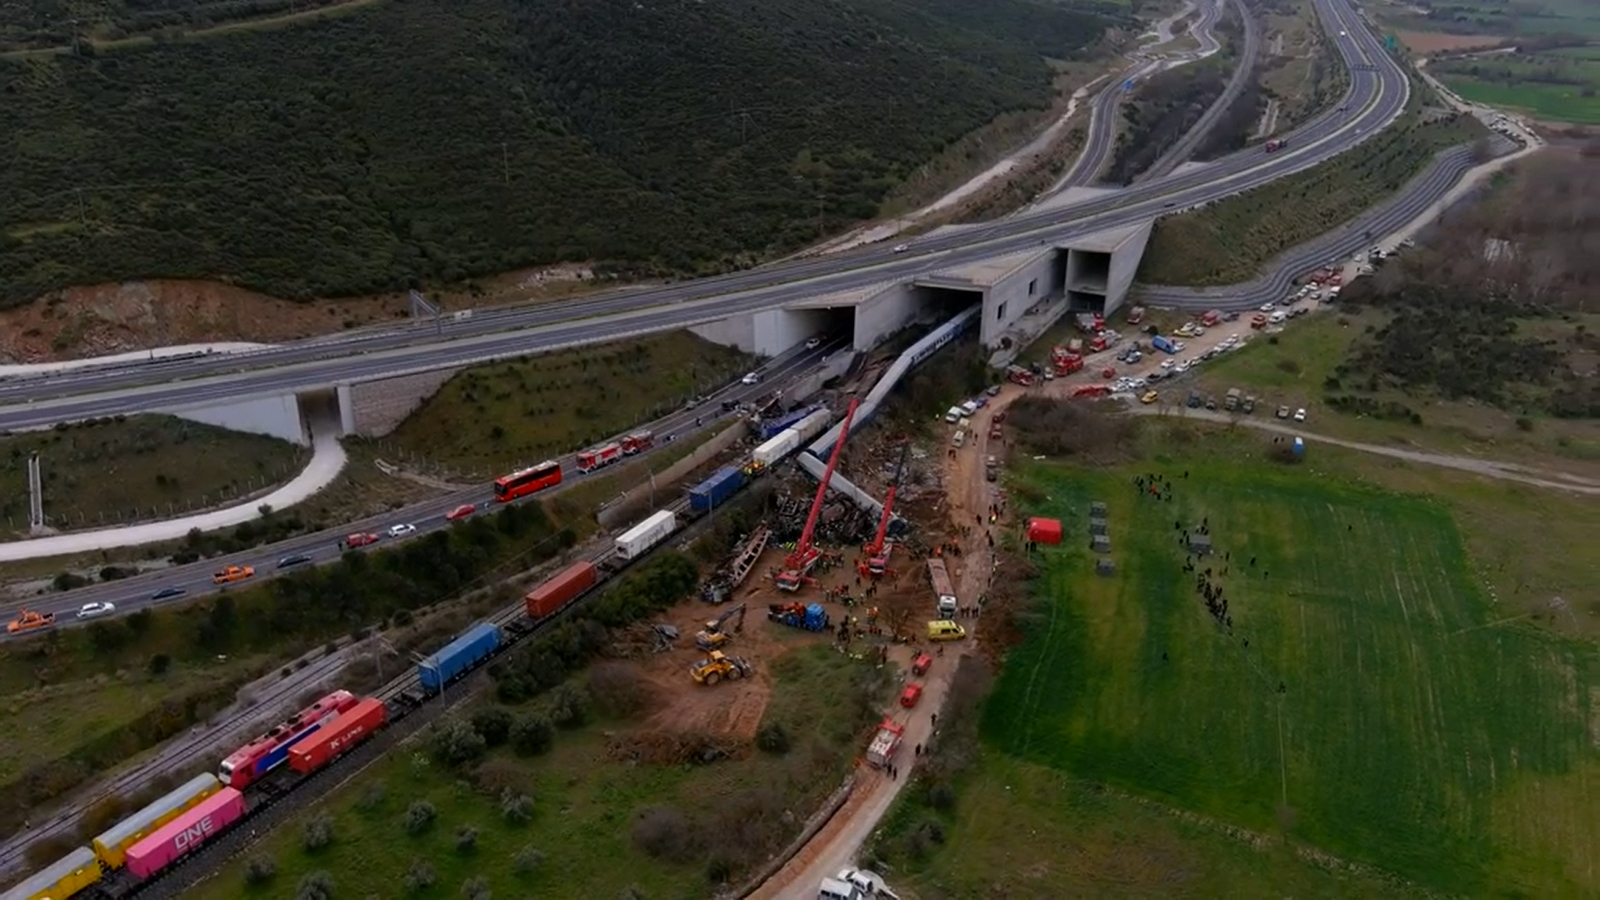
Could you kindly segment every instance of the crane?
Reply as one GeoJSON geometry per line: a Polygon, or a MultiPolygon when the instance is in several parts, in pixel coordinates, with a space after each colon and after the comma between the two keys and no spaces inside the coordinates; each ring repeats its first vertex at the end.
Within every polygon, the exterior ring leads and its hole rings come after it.
{"type": "Polygon", "coordinates": [[[894,478],[886,494],[880,519],[874,538],[863,548],[866,559],[860,570],[861,575],[873,577],[881,577],[888,573],[887,566],[892,546],[887,541],[888,528],[892,518],[892,510],[897,489],[904,472],[906,457],[910,442],[902,443],[902,451],[894,478]]]}
{"type": "Polygon", "coordinates": [[[842,449],[848,437],[850,425],[857,407],[857,400],[851,399],[836,442],[831,452],[802,533],[794,551],[785,558],[785,567],[776,578],[777,588],[786,591],[798,591],[809,579],[809,572],[821,555],[812,542],[815,528],[826,494],[827,489],[842,449]]]}

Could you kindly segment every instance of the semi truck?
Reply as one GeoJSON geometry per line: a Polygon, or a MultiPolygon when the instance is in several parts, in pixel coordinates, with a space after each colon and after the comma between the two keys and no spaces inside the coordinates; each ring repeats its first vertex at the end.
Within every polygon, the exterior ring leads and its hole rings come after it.
{"type": "Polygon", "coordinates": [[[676,516],[671,510],[661,510],[644,520],[615,539],[616,555],[625,560],[637,559],[670,535],[676,530],[676,516]]]}

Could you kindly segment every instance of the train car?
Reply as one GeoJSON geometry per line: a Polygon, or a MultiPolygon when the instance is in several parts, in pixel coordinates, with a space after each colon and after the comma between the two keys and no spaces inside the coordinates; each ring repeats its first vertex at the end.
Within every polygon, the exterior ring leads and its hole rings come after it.
{"type": "Polygon", "coordinates": [[[449,644],[418,664],[418,675],[422,686],[428,693],[439,693],[444,686],[499,649],[502,642],[501,630],[495,624],[481,621],[464,632],[449,644]]]}
{"type": "Polygon", "coordinates": [[[315,771],[361,742],[387,722],[387,709],[384,702],[373,697],[362,700],[315,734],[291,747],[289,751],[289,764],[294,771],[305,774],[315,771]]]}
{"type": "Polygon", "coordinates": [[[573,564],[540,584],[525,596],[525,605],[530,619],[540,619],[558,610],[567,603],[593,586],[598,581],[595,566],[588,561],[581,561],[573,564]]]}
{"type": "Polygon", "coordinates": [[[126,818],[95,838],[92,844],[93,851],[109,871],[123,868],[127,849],[173,819],[221,789],[222,784],[215,774],[207,773],[196,777],[126,818]]]}
{"type": "Polygon", "coordinates": [[[97,883],[103,874],[94,852],[87,848],[78,848],[53,864],[0,895],[0,900],[63,900],[97,883]]]}
{"type": "Polygon", "coordinates": [[[167,868],[175,861],[215,837],[244,816],[246,809],[243,793],[228,786],[220,790],[129,848],[125,854],[127,870],[140,879],[147,879],[167,868]]]}
{"type": "Polygon", "coordinates": [[[309,736],[357,703],[358,699],[350,691],[338,690],[326,696],[238,750],[224,760],[220,767],[219,778],[222,783],[234,788],[241,789],[254,783],[267,773],[287,760],[289,748],[309,736]]]}

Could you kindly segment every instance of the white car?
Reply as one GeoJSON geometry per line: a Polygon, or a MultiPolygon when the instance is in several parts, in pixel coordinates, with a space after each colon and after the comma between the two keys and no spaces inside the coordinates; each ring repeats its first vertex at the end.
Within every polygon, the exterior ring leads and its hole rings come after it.
{"type": "Polygon", "coordinates": [[[1176,364],[1174,360],[1169,358],[1161,362],[1160,368],[1164,370],[1171,370],[1176,364]]]}
{"type": "Polygon", "coordinates": [[[82,619],[95,618],[115,613],[115,605],[110,602],[91,602],[83,605],[77,613],[77,618],[82,619]]]}
{"type": "Polygon", "coordinates": [[[905,252],[909,249],[908,244],[903,243],[894,246],[892,252],[897,254],[905,252]]]}
{"type": "Polygon", "coordinates": [[[414,534],[417,530],[413,524],[405,523],[392,525],[387,532],[388,536],[392,538],[398,538],[414,534]]]}
{"type": "Polygon", "coordinates": [[[817,348],[821,345],[821,338],[814,337],[806,341],[805,346],[806,350],[813,350],[817,348]]]}
{"type": "Polygon", "coordinates": [[[1305,408],[1299,408],[1294,412],[1293,417],[1294,421],[1299,422],[1305,422],[1307,414],[1305,408]]]}
{"type": "Polygon", "coordinates": [[[1180,363],[1175,366],[1174,371],[1178,374],[1182,374],[1188,371],[1191,366],[1190,362],[1186,361],[1180,363]]]}
{"type": "Polygon", "coordinates": [[[745,385],[753,385],[758,384],[761,380],[759,373],[752,372],[747,374],[741,379],[741,383],[745,385]]]}
{"type": "Polygon", "coordinates": [[[1266,302],[1258,309],[1262,312],[1271,312],[1275,308],[1275,304],[1271,302],[1266,302]]]}

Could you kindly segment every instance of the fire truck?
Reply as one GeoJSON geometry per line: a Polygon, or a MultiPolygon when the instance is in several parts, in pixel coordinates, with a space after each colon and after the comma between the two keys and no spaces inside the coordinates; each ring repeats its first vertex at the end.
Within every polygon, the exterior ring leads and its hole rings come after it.
{"type": "Polygon", "coordinates": [[[588,473],[616,462],[621,459],[624,453],[622,445],[616,442],[606,444],[580,452],[576,458],[576,466],[580,473],[588,473]]]}
{"type": "Polygon", "coordinates": [[[622,438],[620,445],[622,454],[630,456],[649,450],[654,444],[653,431],[646,430],[629,434],[622,438]]]}

